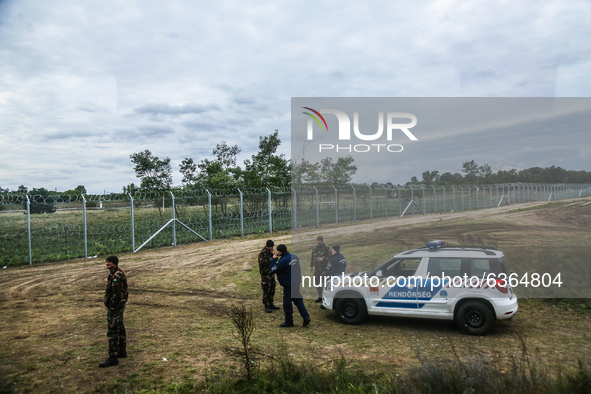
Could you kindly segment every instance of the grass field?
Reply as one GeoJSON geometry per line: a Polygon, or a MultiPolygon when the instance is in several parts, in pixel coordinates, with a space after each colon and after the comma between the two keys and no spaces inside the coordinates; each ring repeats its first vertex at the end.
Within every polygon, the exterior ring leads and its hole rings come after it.
{"type": "MultiPolygon", "coordinates": [[[[130,299],[125,318],[130,356],[114,368],[100,369],[96,365],[107,357],[106,320],[102,300],[107,273],[103,257],[1,270],[0,279],[0,360],[0,392],[126,392],[172,391],[243,374],[243,368],[237,359],[228,355],[225,348],[237,345],[231,321],[224,313],[230,304],[243,305],[252,310],[256,327],[251,341],[261,355],[260,366],[268,365],[279,354],[285,354],[297,363],[307,363],[319,370],[331,369],[340,358],[346,360],[348,367],[374,376],[411,377],[414,371],[430,362],[448,363],[481,359],[507,372],[527,355],[528,369],[535,368],[553,376],[577,371],[581,362],[586,369],[591,361],[591,315],[587,300],[556,300],[520,299],[520,311],[513,320],[497,323],[486,337],[466,336],[451,322],[375,317],[358,327],[339,324],[333,312],[322,310],[309,298],[305,301],[313,319],[310,326],[281,329],[277,326],[284,320],[280,310],[268,315],[263,311],[256,255],[269,235],[140,251],[136,254],[120,254],[121,268],[126,271],[130,286],[130,299]]],[[[370,268],[398,251],[423,245],[425,240],[443,239],[456,244],[477,241],[495,245],[505,252],[511,269],[518,273],[562,267],[567,281],[584,281],[588,276],[589,236],[591,224],[591,198],[547,204],[539,203],[454,214],[401,218],[319,229],[304,232],[272,234],[275,243],[287,243],[306,261],[317,234],[323,234],[328,244],[339,243],[349,263],[348,272],[370,268]]],[[[581,289],[581,283],[573,283],[572,290],[581,289]]]]}

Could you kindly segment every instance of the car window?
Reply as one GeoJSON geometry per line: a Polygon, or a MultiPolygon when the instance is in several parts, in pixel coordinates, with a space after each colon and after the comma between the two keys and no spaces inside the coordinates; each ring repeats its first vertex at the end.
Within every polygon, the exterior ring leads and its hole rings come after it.
{"type": "Polygon", "coordinates": [[[470,274],[472,276],[477,276],[479,277],[486,276],[491,273],[497,275],[504,271],[503,270],[501,262],[499,259],[469,259],[470,274]]]}
{"type": "Polygon", "coordinates": [[[455,276],[460,276],[462,264],[462,259],[458,258],[429,258],[428,271],[429,276],[437,276],[439,277],[443,275],[452,277],[455,276]]]}
{"type": "Polygon", "coordinates": [[[383,268],[383,276],[388,277],[390,276],[395,277],[402,276],[406,277],[414,275],[421,262],[421,259],[400,259],[392,261],[383,268]]]}

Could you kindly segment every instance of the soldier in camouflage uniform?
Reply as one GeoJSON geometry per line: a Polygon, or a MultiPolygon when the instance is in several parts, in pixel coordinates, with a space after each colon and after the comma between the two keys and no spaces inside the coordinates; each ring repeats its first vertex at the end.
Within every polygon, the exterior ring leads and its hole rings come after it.
{"type": "Polygon", "coordinates": [[[269,265],[270,261],[273,256],[273,251],[274,243],[272,240],[268,240],[265,247],[260,252],[258,256],[259,270],[261,277],[261,286],[263,293],[263,303],[265,308],[265,312],[270,313],[274,310],[281,309],[274,305],[274,297],[276,285],[274,274],[270,272],[269,265]]]}
{"type": "Polygon", "coordinates": [[[126,277],[124,273],[118,266],[118,256],[110,256],[106,258],[106,266],[110,271],[104,299],[104,304],[108,309],[107,313],[108,329],[107,333],[109,344],[109,358],[98,366],[102,368],[119,365],[118,358],[123,358],[127,357],[126,348],[126,333],[123,321],[123,315],[128,297],[128,289],[126,277]]]}
{"type": "Polygon", "coordinates": [[[314,248],[312,252],[311,262],[310,266],[310,270],[314,272],[315,283],[320,285],[315,288],[317,289],[318,297],[314,302],[322,302],[322,296],[323,288],[321,284],[322,282],[322,278],[326,275],[327,265],[330,260],[332,256],[330,249],[323,241],[323,237],[318,235],[317,240],[317,244],[314,248]]]}

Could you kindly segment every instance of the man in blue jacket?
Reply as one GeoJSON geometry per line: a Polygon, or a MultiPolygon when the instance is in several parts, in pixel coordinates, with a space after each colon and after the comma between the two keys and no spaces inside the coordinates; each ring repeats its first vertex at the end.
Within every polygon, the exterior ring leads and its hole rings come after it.
{"type": "Polygon", "coordinates": [[[271,272],[275,273],[280,284],[283,288],[283,307],[285,316],[285,320],[279,327],[293,327],[293,309],[292,302],[295,304],[303,320],[304,327],[311,323],[310,316],[304,304],[300,290],[301,278],[301,269],[299,260],[297,256],[288,252],[287,247],[283,244],[279,244],[270,262],[269,267],[271,272]]]}

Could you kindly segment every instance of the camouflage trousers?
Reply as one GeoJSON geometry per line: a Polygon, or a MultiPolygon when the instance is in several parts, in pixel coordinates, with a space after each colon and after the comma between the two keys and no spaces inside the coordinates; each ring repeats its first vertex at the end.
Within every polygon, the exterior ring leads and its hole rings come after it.
{"type": "Polygon", "coordinates": [[[263,298],[262,296],[263,304],[267,307],[273,305],[276,286],[276,283],[274,275],[267,276],[261,276],[261,286],[263,293],[263,298]]]}
{"type": "Polygon", "coordinates": [[[318,298],[322,298],[323,291],[324,287],[321,285],[326,274],[326,270],[325,268],[318,265],[315,267],[314,274],[314,284],[318,284],[320,286],[316,286],[317,294],[318,294],[318,298]]]}
{"type": "Polygon", "coordinates": [[[109,357],[117,357],[119,354],[119,350],[123,351],[126,347],[126,332],[123,321],[123,315],[125,307],[124,307],[116,311],[108,310],[107,314],[108,328],[107,333],[109,345],[109,357]]]}

